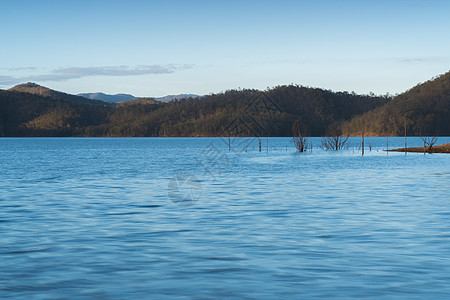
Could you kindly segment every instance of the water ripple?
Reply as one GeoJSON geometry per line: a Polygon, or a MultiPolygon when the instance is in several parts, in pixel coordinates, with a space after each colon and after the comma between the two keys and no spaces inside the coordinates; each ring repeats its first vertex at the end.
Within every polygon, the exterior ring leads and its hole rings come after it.
{"type": "MultiPolygon", "coordinates": [[[[444,155],[409,155],[382,152],[386,139],[369,138],[372,148],[363,158],[354,148],[340,154],[318,150],[303,155],[286,148],[289,139],[271,139],[269,153],[249,149],[247,153],[224,153],[231,162],[213,176],[198,165],[202,151],[218,139],[1,139],[0,165],[0,298],[35,299],[69,298],[130,299],[158,298],[205,299],[229,298],[250,299],[315,299],[332,298],[450,299],[450,210],[448,206],[450,160],[444,155]],[[180,173],[196,175],[202,191],[201,196],[193,205],[178,205],[168,197],[168,183],[180,173]]],[[[389,146],[402,145],[402,139],[391,138],[389,146]]]]}

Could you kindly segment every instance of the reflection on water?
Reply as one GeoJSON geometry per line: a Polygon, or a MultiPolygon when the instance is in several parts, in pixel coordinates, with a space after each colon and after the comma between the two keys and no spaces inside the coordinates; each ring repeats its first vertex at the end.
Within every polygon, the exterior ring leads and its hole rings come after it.
{"type": "MultiPolygon", "coordinates": [[[[315,147],[312,153],[296,154],[288,138],[270,138],[268,151],[257,152],[257,146],[249,146],[247,152],[231,151],[217,138],[120,139],[73,138],[69,139],[0,139],[0,297],[71,298],[212,298],[356,298],[441,299],[450,297],[450,197],[450,157],[444,154],[384,153],[386,138],[367,138],[373,149],[362,156],[358,149],[359,139],[353,138],[351,149],[341,152],[326,152],[315,147]],[[186,179],[171,188],[182,200],[195,187],[198,198],[193,205],[181,205],[170,198],[170,183],[176,175],[186,179]],[[211,163],[211,142],[219,151],[211,163]]],[[[390,138],[389,147],[402,147],[403,138],[390,138]]],[[[421,141],[410,138],[410,146],[420,145],[421,141]]],[[[441,138],[439,142],[449,142],[450,138],[441,138]]],[[[320,144],[320,139],[314,139],[314,145],[320,144]]]]}

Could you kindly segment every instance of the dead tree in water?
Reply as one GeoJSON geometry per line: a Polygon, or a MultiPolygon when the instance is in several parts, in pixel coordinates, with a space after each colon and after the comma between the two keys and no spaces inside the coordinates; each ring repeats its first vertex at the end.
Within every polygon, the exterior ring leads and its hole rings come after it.
{"type": "Polygon", "coordinates": [[[432,147],[434,146],[438,139],[438,137],[436,136],[428,137],[430,136],[420,136],[421,140],[423,141],[424,147],[424,153],[427,152],[431,153],[432,151],[432,147]],[[428,149],[426,152],[426,148],[428,147],[428,149]]]}
{"type": "Polygon", "coordinates": [[[325,150],[332,150],[336,151],[349,148],[349,145],[347,144],[348,138],[349,140],[349,135],[345,136],[342,136],[342,131],[338,123],[334,123],[329,127],[327,132],[331,135],[328,137],[323,137],[321,142],[321,146],[320,147],[325,150]]]}
{"type": "Polygon", "coordinates": [[[346,137],[340,136],[332,136],[330,137],[323,137],[321,143],[321,148],[325,150],[334,150],[336,151],[344,149],[348,149],[347,141],[348,141],[349,136],[344,136],[346,137]]]}
{"type": "MultiPolygon", "coordinates": [[[[409,117],[407,113],[405,113],[401,119],[403,120],[404,126],[404,141],[405,145],[404,147],[406,150],[407,146],[407,126],[409,126],[411,124],[409,120],[409,117]]],[[[409,151],[405,151],[405,156],[408,152],[409,151]]]]}
{"type": "Polygon", "coordinates": [[[308,139],[306,135],[306,127],[298,120],[296,120],[293,125],[292,129],[293,135],[293,142],[296,148],[299,152],[306,152],[308,148],[308,139]]]}
{"type": "Polygon", "coordinates": [[[365,148],[364,143],[364,138],[365,134],[364,131],[364,127],[362,130],[362,155],[364,155],[364,146],[365,148]]]}

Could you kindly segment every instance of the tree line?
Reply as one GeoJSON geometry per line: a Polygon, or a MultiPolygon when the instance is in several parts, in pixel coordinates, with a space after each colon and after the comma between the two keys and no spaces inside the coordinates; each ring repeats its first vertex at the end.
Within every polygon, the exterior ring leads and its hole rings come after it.
{"type": "Polygon", "coordinates": [[[335,136],[337,131],[345,135],[358,135],[363,127],[368,135],[403,135],[405,128],[412,135],[436,135],[450,135],[449,113],[450,85],[450,72],[433,80],[415,87],[407,92],[396,97],[368,95],[358,95],[354,93],[340,92],[294,85],[278,86],[263,92],[252,89],[230,90],[197,98],[188,98],[166,103],[155,101],[135,101],[129,105],[106,105],[102,102],[94,103],[73,102],[55,97],[38,95],[22,92],[0,90],[0,136],[132,136],[139,137],[178,136],[213,136],[226,135],[249,136],[257,135],[266,136],[292,136],[292,126],[296,120],[302,120],[303,136],[335,136]],[[269,114],[264,111],[267,104],[277,107],[269,114]],[[237,121],[241,122],[231,132],[230,129],[237,121]]]}

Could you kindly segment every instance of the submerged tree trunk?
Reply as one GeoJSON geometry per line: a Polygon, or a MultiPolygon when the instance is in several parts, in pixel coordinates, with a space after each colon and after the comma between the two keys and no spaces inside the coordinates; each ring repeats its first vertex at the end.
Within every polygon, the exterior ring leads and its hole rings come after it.
{"type": "MultiPolygon", "coordinates": [[[[407,148],[407,133],[406,122],[405,120],[404,131],[404,135],[405,149],[407,148]]],[[[406,150],[405,152],[405,156],[407,154],[406,150]]]]}
{"type": "Polygon", "coordinates": [[[306,130],[301,121],[297,120],[296,120],[293,125],[292,129],[293,135],[293,139],[294,144],[299,152],[303,152],[307,151],[308,147],[308,139],[305,134],[306,130]]]}
{"type": "Polygon", "coordinates": [[[362,134],[362,155],[364,155],[364,129],[363,127],[362,134]]]}
{"type": "Polygon", "coordinates": [[[332,136],[330,137],[323,137],[321,143],[321,148],[325,150],[334,150],[336,151],[348,148],[347,142],[349,138],[349,136],[344,137],[342,136],[332,136]]]}

